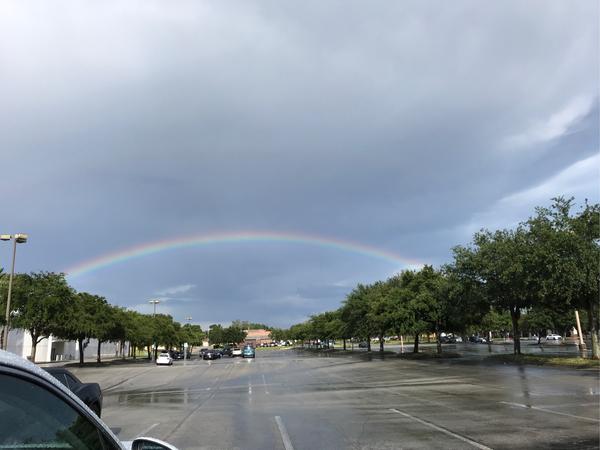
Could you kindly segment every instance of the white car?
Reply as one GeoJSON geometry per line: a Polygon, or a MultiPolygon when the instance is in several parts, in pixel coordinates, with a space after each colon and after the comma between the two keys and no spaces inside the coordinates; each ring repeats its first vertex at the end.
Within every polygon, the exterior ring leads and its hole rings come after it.
{"type": "Polygon", "coordinates": [[[233,348],[232,351],[232,357],[241,357],[242,355],[242,350],[239,348],[233,348]]]}
{"type": "Polygon", "coordinates": [[[546,341],[555,341],[562,340],[562,336],[555,334],[550,334],[546,336],[546,341]]]}
{"type": "Polygon", "coordinates": [[[162,353],[157,357],[156,361],[156,365],[171,365],[173,364],[173,360],[169,354],[167,353],[162,353]]]}

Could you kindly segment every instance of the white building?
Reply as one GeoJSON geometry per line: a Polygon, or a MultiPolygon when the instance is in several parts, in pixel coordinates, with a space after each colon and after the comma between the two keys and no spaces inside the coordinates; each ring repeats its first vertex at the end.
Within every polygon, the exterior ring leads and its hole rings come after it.
{"type": "MultiPolygon", "coordinates": [[[[52,336],[41,340],[37,345],[35,362],[45,362],[67,360],[79,360],[79,346],[77,341],[70,341],[58,339],[52,336]]],[[[32,340],[30,334],[26,330],[16,329],[12,329],[9,333],[7,350],[24,358],[28,358],[31,354],[32,344],[32,340]]],[[[119,344],[111,342],[104,342],[101,346],[101,357],[113,357],[118,356],[119,344]]],[[[90,339],[89,345],[84,350],[84,358],[88,360],[97,358],[97,339],[90,339]]],[[[124,351],[126,355],[128,351],[128,343],[126,343],[124,351]]]]}

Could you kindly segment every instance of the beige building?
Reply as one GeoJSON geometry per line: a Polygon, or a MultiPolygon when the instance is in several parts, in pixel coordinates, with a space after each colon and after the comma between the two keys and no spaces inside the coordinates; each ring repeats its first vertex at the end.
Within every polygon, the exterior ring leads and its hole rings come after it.
{"type": "Polygon", "coordinates": [[[253,329],[249,330],[244,330],[247,334],[245,341],[245,343],[253,346],[257,346],[264,343],[268,344],[272,342],[271,336],[271,332],[269,330],[261,329],[253,329]]]}

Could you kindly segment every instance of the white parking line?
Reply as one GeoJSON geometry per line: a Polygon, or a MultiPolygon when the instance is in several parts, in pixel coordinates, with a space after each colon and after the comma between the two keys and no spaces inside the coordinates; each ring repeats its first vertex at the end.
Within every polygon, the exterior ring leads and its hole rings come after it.
{"type": "Polygon", "coordinates": [[[266,382],[265,376],[266,375],[262,374],[263,383],[265,391],[266,394],[269,395],[269,393],[266,382]]]}
{"type": "Polygon", "coordinates": [[[506,402],[502,401],[498,403],[521,408],[536,410],[549,413],[559,415],[580,419],[597,423],[600,423],[600,420],[588,417],[575,415],[567,413],[552,410],[540,407],[535,407],[537,406],[516,403],[510,402],[506,402]]]}
{"type": "Polygon", "coordinates": [[[416,421],[424,425],[446,434],[456,438],[473,446],[482,450],[492,450],[491,448],[472,440],[468,438],[452,432],[446,429],[433,424],[406,413],[393,408],[389,410],[396,413],[397,413],[416,421]]]}
{"type": "Polygon", "coordinates": [[[155,423],[145,429],[136,436],[141,437],[143,437],[147,435],[151,430],[160,424],[161,423],[155,423]]]}
{"type": "Polygon", "coordinates": [[[279,429],[279,431],[281,435],[285,450],[294,450],[294,448],[292,444],[289,436],[286,429],[280,416],[275,416],[275,420],[279,429]]]}

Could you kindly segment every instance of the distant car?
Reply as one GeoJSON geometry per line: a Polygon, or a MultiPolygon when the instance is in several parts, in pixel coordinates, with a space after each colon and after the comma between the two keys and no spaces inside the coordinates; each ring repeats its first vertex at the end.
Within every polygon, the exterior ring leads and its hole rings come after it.
{"type": "Polygon", "coordinates": [[[173,360],[169,353],[160,353],[156,360],[156,365],[171,365],[173,364],[173,360]]]}
{"type": "Polygon", "coordinates": [[[368,348],[368,343],[366,342],[360,342],[358,345],[359,348],[368,348]]]}
{"type": "Polygon", "coordinates": [[[546,341],[557,341],[562,340],[562,336],[555,334],[550,334],[546,336],[546,341]]]}
{"type": "Polygon", "coordinates": [[[227,356],[232,357],[232,349],[231,347],[228,347],[221,349],[221,352],[222,356],[227,356]]]}
{"type": "Polygon", "coordinates": [[[486,339],[479,336],[470,336],[469,338],[469,342],[474,343],[487,343],[487,341],[486,339]]]}
{"type": "Polygon", "coordinates": [[[232,349],[232,353],[231,356],[233,357],[237,357],[242,356],[242,349],[236,347],[232,349]]]}
{"type": "Polygon", "coordinates": [[[222,356],[221,352],[217,349],[210,349],[203,353],[203,360],[211,360],[220,359],[222,356]]]}
{"type": "Polygon", "coordinates": [[[169,354],[173,360],[179,360],[184,359],[184,355],[182,352],[176,351],[170,351],[169,354]]]}
{"type": "Polygon", "coordinates": [[[199,357],[202,358],[203,356],[208,350],[207,348],[204,348],[200,349],[199,353],[199,357]]]}
{"type": "Polygon", "coordinates": [[[101,389],[98,383],[83,383],[67,369],[60,367],[54,368],[45,368],[46,371],[67,387],[74,393],[99,417],[101,416],[102,404],[103,397],[101,389]]]}
{"type": "Polygon", "coordinates": [[[250,346],[245,346],[242,352],[242,357],[245,358],[255,358],[255,350],[254,348],[250,346]]]}

